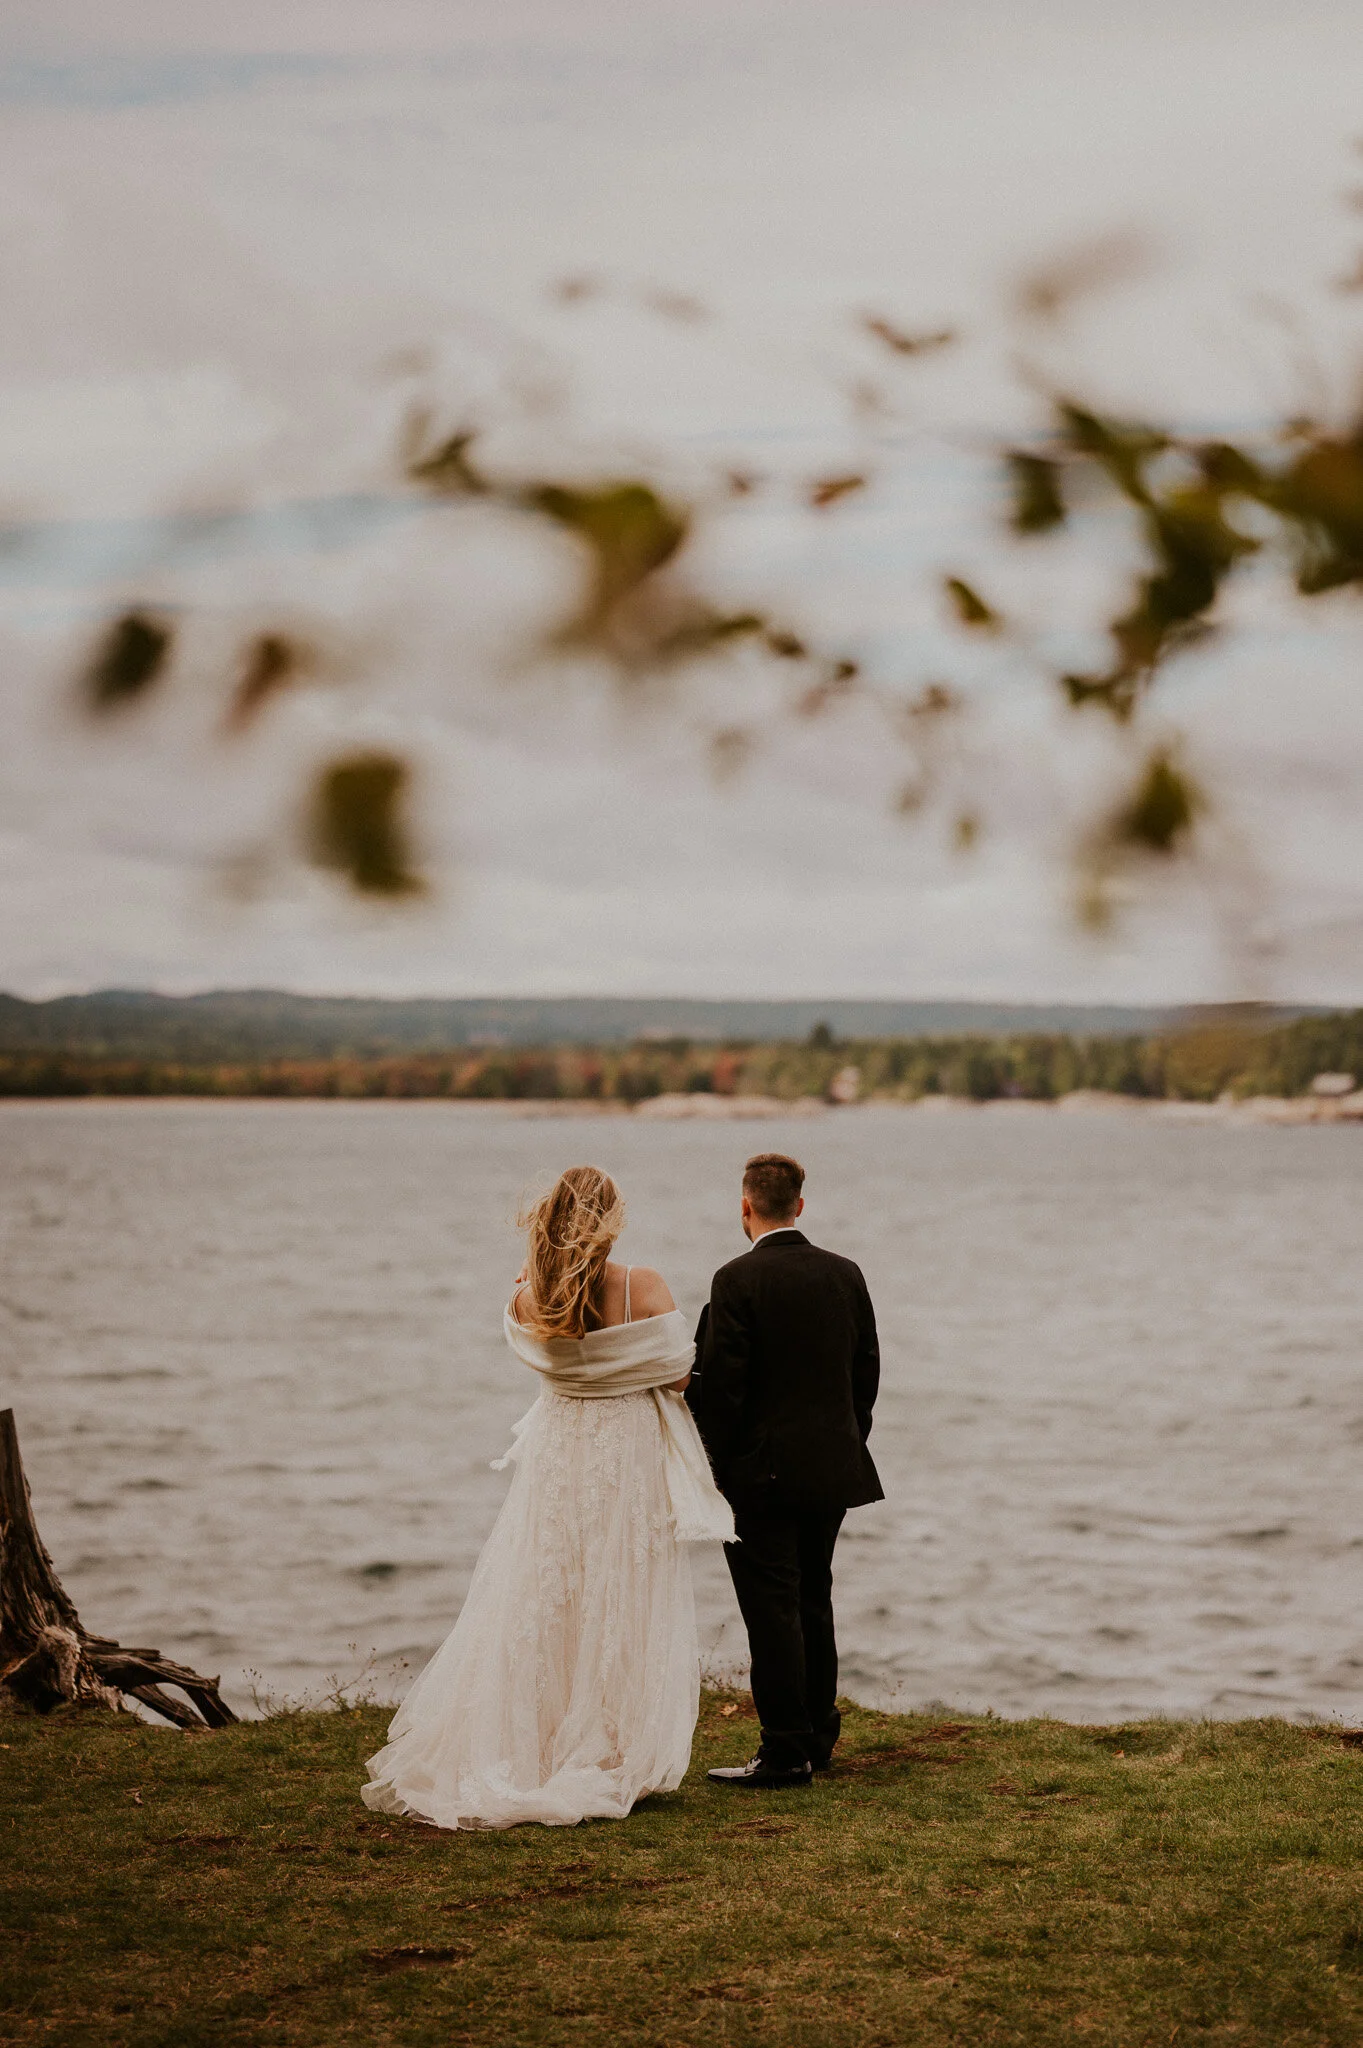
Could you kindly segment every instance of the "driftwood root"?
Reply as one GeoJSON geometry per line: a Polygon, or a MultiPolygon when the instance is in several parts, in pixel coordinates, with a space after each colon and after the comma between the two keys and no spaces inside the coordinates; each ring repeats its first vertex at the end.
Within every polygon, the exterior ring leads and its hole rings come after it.
{"type": "Polygon", "coordinates": [[[208,1679],[148,1648],[124,1648],[111,1639],[91,1636],[82,1626],[37,1531],[12,1410],[0,1411],[0,1686],[41,1713],[65,1704],[121,1708],[125,1696],[135,1699],[180,1728],[224,1727],[238,1718],[219,1696],[219,1678],[208,1679]],[[161,1689],[168,1684],[177,1688],[183,1699],[161,1689]]]}

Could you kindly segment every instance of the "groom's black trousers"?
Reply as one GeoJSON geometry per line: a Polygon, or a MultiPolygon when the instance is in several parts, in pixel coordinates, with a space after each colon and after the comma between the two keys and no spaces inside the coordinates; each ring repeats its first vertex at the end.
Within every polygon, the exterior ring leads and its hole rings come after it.
{"type": "Polygon", "coordinates": [[[726,1546],[726,1557],[749,1640],[751,1655],[751,1690],[762,1730],[763,1758],[780,1769],[827,1760],[839,1735],[840,1717],[836,1705],[838,1667],[831,1594],[831,1562],[845,1508],[799,1506],[772,1492],[744,1496],[734,1501],[737,1542],[726,1546]]]}

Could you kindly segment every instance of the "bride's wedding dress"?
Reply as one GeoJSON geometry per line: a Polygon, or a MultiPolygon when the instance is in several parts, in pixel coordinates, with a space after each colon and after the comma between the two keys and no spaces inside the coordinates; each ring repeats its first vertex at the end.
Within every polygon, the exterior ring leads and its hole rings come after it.
{"type": "Polygon", "coordinates": [[[679,1310],[598,1330],[577,1339],[540,1340],[507,1313],[503,1327],[513,1353],[542,1376],[545,1388],[513,1434],[513,1481],[473,1574],[464,1607],[450,1636],[421,1673],[391,1724],[386,1747],[371,1759],[363,1799],[373,1809],[413,1815],[446,1828],[575,1823],[587,1817],[622,1817],[646,1793],[676,1788],[686,1771],[699,1704],[699,1653],[687,1542],[734,1537],[731,1511],[715,1488],[694,1422],[681,1396],[666,1388],[689,1372],[695,1351],[679,1310]]]}

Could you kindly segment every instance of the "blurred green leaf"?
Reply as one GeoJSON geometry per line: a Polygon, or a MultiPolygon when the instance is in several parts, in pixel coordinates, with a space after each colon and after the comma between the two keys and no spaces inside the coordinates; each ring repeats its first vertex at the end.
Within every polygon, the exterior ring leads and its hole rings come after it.
{"type": "Polygon", "coordinates": [[[1175,763],[1168,752],[1162,749],[1149,756],[1129,800],[1117,810],[1111,821],[1110,836],[1115,844],[1141,848],[1163,856],[1171,855],[1192,830],[1198,813],[1205,807],[1205,800],[1197,785],[1175,763]]]}
{"type": "Polygon", "coordinates": [[[1243,451],[1232,444],[1224,442],[1212,442],[1199,445],[1195,451],[1199,466],[1208,485],[1223,494],[1240,494],[1254,497],[1261,494],[1264,483],[1263,473],[1259,465],[1243,451]]]}
{"type": "Polygon", "coordinates": [[[310,852],[317,864],[341,871],[359,892],[393,897],[418,893],[424,886],[413,868],[402,804],[410,778],[407,765],[395,756],[376,750],[355,753],[333,763],[322,772],[316,787],[310,834],[310,852]]]}
{"type": "Polygon", "coordinates": [[[1003,624],[1002,618],[978,593],[973,587],[959,577],[945,577],[943,587],[951,602],[959,622],[969,629],[987,632],[999,631],[1003,624]]]}
{"type": "Polygon", "coordinates": [[[265,633],[252,640],[246,651],[241,676],[226,715],[225,725],[228,732],[240,732],[248,727],[273,695],[296,677],[307,661],[307,651],[281,634],[265,633]]]}
{"type": "Polygon", "coordinates": [[[1307,596],[1363,580],[1363,434],[1346,442],[1322,436],[1312,441],[1263,492],[1264,500],[1298,528],[1299,538],[1298,588],[1307,596]]]}
{"type": "Polygon", "coordinates": [[[859,473],[848,473],[825,477],[814,481],[808,488],[808,503],[815,509],[825,509],[847,496],[864,489],[867,484],[866,476],[859,473]]]}
{"type": "Polygon", "coordinates": [[[1133,674],[1119,670],[1103,674],[1064,673],[1059,680],[1071,706],[1077,708],[1090,704],[1106,709],[1119,720],[1127,720],[1133,710],[1138,689],[1138,678],[1133,674]]]}
{"type": "Polygon", "coordinates": [[[408,463],[408,474],[414,480],[443,495],[460,496],[489,494],[490,483],[471,463],[469,452],[477,437],[473,430],[464,430],[451,436],[431,453],[408,463]]]}
{"type": "Polygon", "coordinates": [[[1067,515],[1060,484],[1061,465],[1053,459],[1021,451],[1010,451],[1006,460],[1012,494],[1011,526],[1016,533],[1026,535],[1040,534],[1063,524],[1067,515]]]}
{"type": "MultiPolygon", "coordinates": [[[[1199,482],[1157,498],[1141,485],[1137,500],[1156,565],[1153,573],[1139,580],[1133,605],[1111,623],[1117,659],[1108,671],[1094,675],[1066,675],[1061,680],[1072,704],[1097,703],[1122,720],[1130,717],[1140,693],[1167,655],[1211,631],[1209,616],[1227,574],[1242,555],[1258,550],[1259,542],[1232,525],[1225,517],[1223,488],[1199,482]]],[[[1225,450],[1218,459],[1223,468],[1230,468],[1225,450]]]]}
{"type": "Polygon", "coordinates": [[[824,676],[800,694],[795,703],[796,714],[806,718],[820,715],[837,702],[854,693],[859,685],[859,664],[849,659],[840,659],[833,662],[824,676]]]}
{"type": "Polygon", "coordinates": [[[651,651],[652,659],[661,666],[705,654],[728,642],[762,632],[765,625],[762,615],[755,613],[720,614],[702,607],[680,623],[660,633],[654,642],[651,651]]]}
{"type": "Polygon", "coordinates": [[[1170,446],[1166,434],[1139,424],[1127,424],[1105,419],[1063,398],[1057,404],[1061,442],[1075,453],[1088,456],[1098,464],[1128,499],[1143,505],[1149,501],[1144,469],[1150,460],[1170,446]]]}
{"type": "Polygon", "coordinates": [[[1212,492],[1188,491],[1149,507],[1146,526],[1160,566],[1141,586],[1139,603],[1114,629],[1124,656],[1131,666],[1151,666],[1162,655],[1171,636],[1194,625],[1215,601],[1222,580],[1239,555],[1257,550],[1258,542],[1230,526],[1222,514],[1220,497],[1212,492]]]}
{"type": "Polygon", "coordinates": [[[901,356],[912,357],[938,351],[954,344],[959,339],[955,329],[943,329],[924,332],[910,332],[898,327],[883,317],[868,315],[861,320],[864,330],[879,340],[894,353],[901,356]]]}
{"type": "Polygon", "coordinates": [[[527,491],[524,502],[582,540],[593,553],[594,588],[581,626],[598,625],[610,609],[674,556],[690,531],[686,512],[667,504],[649,485],[636,481],[623,481],[585,490],[551,483],[534,485],[527,491]]]}
{"type": "Polygon", "coordinates": [[[91,712],[104,714],[124,708],[146,693],[163,676],[172,649],[173,635],[170,625],[143,611],[131,611],[112,623],[98,647],[84,677],[84,690],[91,712]]]}

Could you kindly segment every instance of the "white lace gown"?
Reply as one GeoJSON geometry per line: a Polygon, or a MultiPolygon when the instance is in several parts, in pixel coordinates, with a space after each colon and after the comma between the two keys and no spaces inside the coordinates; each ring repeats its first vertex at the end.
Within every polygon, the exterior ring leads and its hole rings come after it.
{"type": "Polygon", "coordinates": [[[694,1422],[681,1396],[665,1389],[690,1369],[694,1350],[679,1311],[569,1339],[540,1342],[507,1315],[505,1329],[510,1348],[545,1380],[544,1390],[515,1430],[512,1483],[474,1572],[464,1607],[450,1636],[417,1678],[374,1759],[362,1795],[372,1809],[416,1816],[445,1828],[504,1827],[526,1822],[568,1826],[589,1817],[622,1817],[647,1793],[676,1788],[687,1770],[699,1702],[699,1653],[687,1543],[733,1537],[732,1513],[715,1488],[694,1422]]]}

